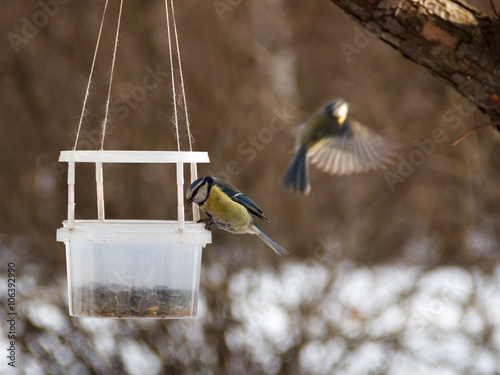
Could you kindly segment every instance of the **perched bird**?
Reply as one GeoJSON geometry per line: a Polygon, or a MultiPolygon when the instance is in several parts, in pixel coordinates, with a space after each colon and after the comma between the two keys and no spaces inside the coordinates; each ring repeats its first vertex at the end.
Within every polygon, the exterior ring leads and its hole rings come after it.
{"type": "Polygon", "coordinates": [[[263,214],[263,212],[258,205],[227,181],[213,177],[207,176],[198,179],[191,184],[186,193],[188,204],[193,203],[197,203],[209,218],[197,221],[205,223],[205,227],[210,230],[212,225],[215,224],[222,229],[234,233],[241,234],[248,233],[257,235],[273,250],[279,255],[286,254],[290,254],[258,226],[253,218],[258,218],[268,223],[270,222],[263,214]]]}
{"type": "Polygon", "coordinates": [[[320,169],[332,175],[345,175],[383,168],[386,164],[391,162],[391,157],[395,156],[394,148],[390,141],[359,123],[355,121],[347,119],[348,109],[348,102],[340,98],[331,102],[322,109],[314,114],[300,127],[296,142],[296,155],[284,175],[282,180],[284,187],[306,195],[310,193],[310,185],[308,179],[308,159],[320,169]]]}

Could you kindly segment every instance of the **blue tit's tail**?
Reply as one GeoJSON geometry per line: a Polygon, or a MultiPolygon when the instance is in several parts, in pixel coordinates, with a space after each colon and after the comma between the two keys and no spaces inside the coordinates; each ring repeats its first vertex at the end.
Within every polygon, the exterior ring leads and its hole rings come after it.
{"type": "Polygon", "coordinates": [[[258,235],[271,249],[279,255],[287,255],[290,253],[289,252],[276,242],[254,222],[253,224],[255,228],[255,232],[254,233],[258,235]]]}
{"type": "Polygon", "coordinates": [[[299,192],[305,195],[309,194],[310,186],[308,181],[307,164],[307,156],[306,158],[307,150],[302,145],[297,151],[292,162],[287,170],[284,175],[282,181],[285,188],[289,188],[297,192],[299,192]]]}

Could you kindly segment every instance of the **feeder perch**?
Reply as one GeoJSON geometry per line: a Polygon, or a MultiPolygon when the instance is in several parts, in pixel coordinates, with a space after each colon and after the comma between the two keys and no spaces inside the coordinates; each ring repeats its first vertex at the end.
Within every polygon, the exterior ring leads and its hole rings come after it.
{"type": "Polygon", "coordinates": [[[191,164],[191,182],[197,178],[197,163],[209,163],[207,152],[131,151],[61,151],[59,161],[68,163],[68,218],[57,231],[57,241],[64,242],[66,250],[69,304],[69,315],[81,317],[144,318],[184,318],[196,316],[200,275],[202,248],[211,242],[211,232],[204,229],[204,225],[195,223],[199,217],[198,208],[193,206],[193,221],[184,221],[184,164],[191,164]],[[103,177],[103,163],[176,163],[178,220],[105,220],[103,177]],[[97,219],[90,220],[75,220],[75,166],[79,163],[96,163],[97,219]]]}

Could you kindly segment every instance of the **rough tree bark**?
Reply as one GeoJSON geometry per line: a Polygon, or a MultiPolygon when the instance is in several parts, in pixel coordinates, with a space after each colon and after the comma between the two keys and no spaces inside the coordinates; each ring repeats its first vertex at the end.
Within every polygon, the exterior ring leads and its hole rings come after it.
{"type": "Polygon", "coordinates": [[[500,24],[497,19],[492,18],[460,0],[331,0],[372,33],[401,52],[406,57],[427,68],[434,74],[442,78],[460,93],[470,100],[493,121],[500,121],[500,24]]]}

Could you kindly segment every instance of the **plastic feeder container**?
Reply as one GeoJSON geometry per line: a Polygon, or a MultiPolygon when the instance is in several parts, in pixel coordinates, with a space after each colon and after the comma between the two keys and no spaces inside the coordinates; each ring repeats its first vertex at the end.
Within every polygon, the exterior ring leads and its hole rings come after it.
{"type": "Polygon", "coordinates": [[[193,221],[184,222],[184,210],[183,163],[191,163],[191,180],[196,179],[196,163],[208,161],[208,154],[199,152],[106,151],[70,151],[62,152],[59,160],[69,162],[68,181],[68,218],[57,232],[57,241],[65,242],[68,280],[69,315],[81,317],[136,318],[183,318],[196,316],[199,290],[202,250],[211,240],[211,232],[204,229],[204,225],[195,223],[199,217],[198,209],[193,207],[193,221]],[[104,220],[104,197],[102,183],[102,162],[168,163],[177,163],[178,220],[104,220]],[[74,162],[96,162],[98,220],[74,220],[74,162]]]}

